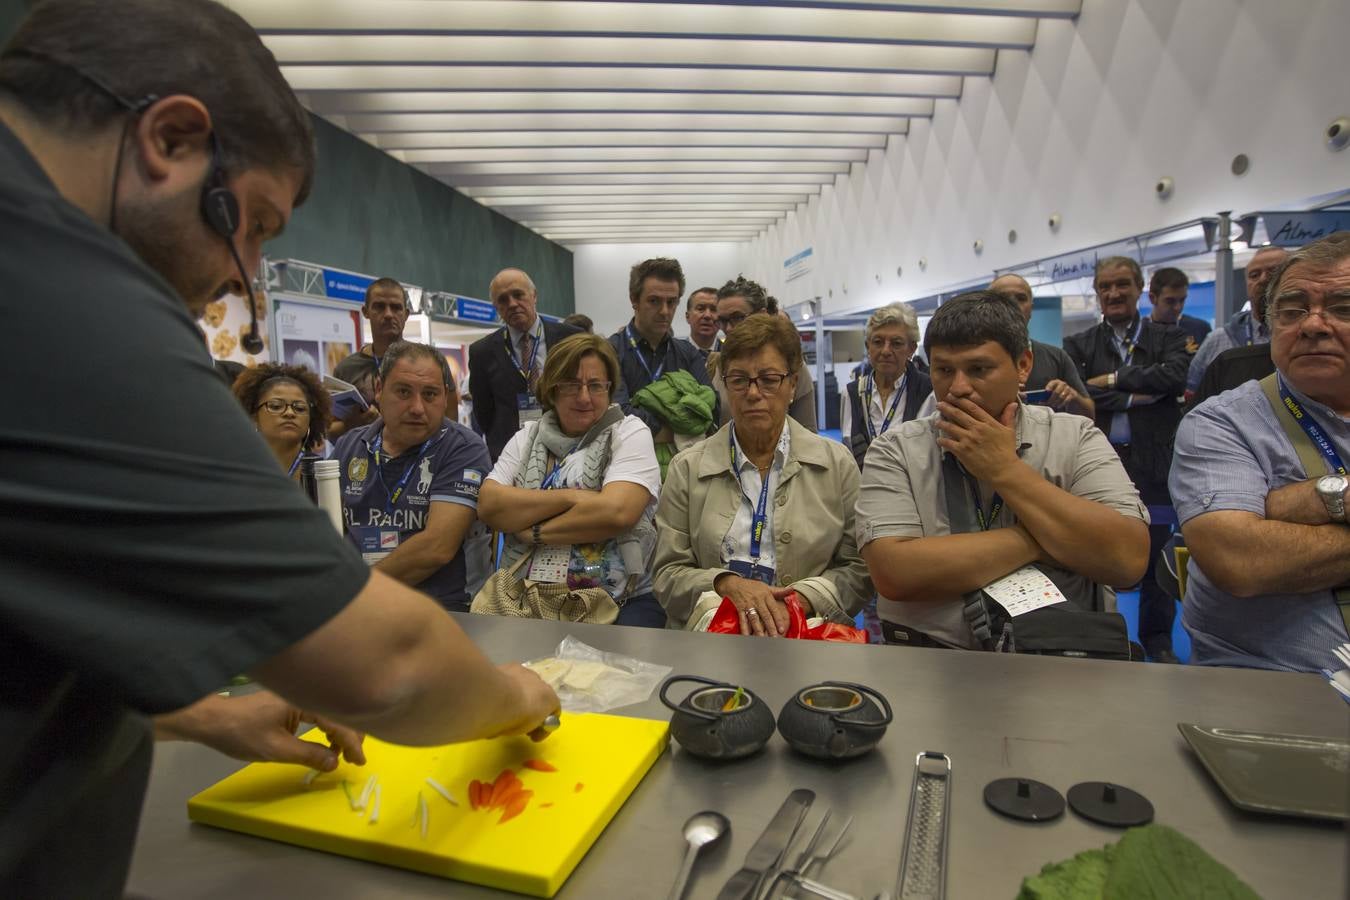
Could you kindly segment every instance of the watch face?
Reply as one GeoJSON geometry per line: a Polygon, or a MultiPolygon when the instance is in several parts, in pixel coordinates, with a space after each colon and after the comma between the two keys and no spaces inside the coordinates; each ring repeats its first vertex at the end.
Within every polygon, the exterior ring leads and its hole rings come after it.
{"type": "Polygon", "coordinates": [[[1350,480],[1343,476],[1337,475],[1331,475],[1321,478],[1317,484],[1318,490],[1325,493],[1330,493],[1339,494],[1344,492],[1350,484],[1350,480]]]}

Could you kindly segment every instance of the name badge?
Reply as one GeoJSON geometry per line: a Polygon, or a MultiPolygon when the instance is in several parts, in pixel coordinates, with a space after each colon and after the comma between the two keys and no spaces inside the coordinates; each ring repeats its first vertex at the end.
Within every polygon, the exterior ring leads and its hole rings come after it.
{"type": "Polygon", "coordinates": [[[401,535],[398,530],[366,526],[354,526],[349,529],[355,539],[364,561],[369,565],[373,565],[388,556],[400,545],[401,535]]]}
{"type": "Polygon", "coordinates": [[[776,571],[773,567],[755,564],[747,560],[734,559],[727,563],[727,569],[742,577],[761,582],[771,586],[775,586],[776,571]]]}
{"type": "Polygon", "coordinates": [[[523,424],[539,420],[542,416],[542,410],[535,395],[531,393],[518,393],[517,398],[517,406],[519,413],[519,422],[523,424]]]}
{"type": "Polygon", "coordinates": [[[543,545],[535,549],[529,568],[528,580],[542,583],[559,584],[567,582],[571,551],[571,545],[543,545]]]}

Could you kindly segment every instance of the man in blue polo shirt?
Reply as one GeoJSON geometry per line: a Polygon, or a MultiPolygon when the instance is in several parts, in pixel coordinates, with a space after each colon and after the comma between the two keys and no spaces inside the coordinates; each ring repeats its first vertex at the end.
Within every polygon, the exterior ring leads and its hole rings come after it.
{"type": "Polygon", "coordinates": [[[487,550],[469,535],[475,526],[479,486],[491,467],[485,444],[470,429],[445,419],[451,375],[443,356],[429,345],[398,341],[388,347],[382,360],[378,392],[382,418],[342,436],[334,451],[340,465],[345,531],[367,563],[404,583],[424,591],[450,610],[467,611],[471,597],[466,589],[466,555],[487,550]]]}

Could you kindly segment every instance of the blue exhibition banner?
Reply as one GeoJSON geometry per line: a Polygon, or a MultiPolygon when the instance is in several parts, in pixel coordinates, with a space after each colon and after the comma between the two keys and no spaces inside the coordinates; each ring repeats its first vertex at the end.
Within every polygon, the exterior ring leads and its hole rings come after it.
{"type": "Polygon", "coordinates": [[[1313,211],[1309,212],[1270,212],[1262,213],[1269,242],[1278,247],[1299,247],[1338,231],[1350,230],[1350,211],[1313,211]]]}
{"type": "Polygon", "coordinates": [[[495,323],[497,319],[495,308],[491,303],[464,297],[456,297],[456,317],[465,320],[488,323],[495,323]]]}
{"type": "Polygon", "coordinates": [[[323,273],[325,295],[330,298],[364,303],[366,291],[375,278],[362,275],[324,268],[323,273]]]}

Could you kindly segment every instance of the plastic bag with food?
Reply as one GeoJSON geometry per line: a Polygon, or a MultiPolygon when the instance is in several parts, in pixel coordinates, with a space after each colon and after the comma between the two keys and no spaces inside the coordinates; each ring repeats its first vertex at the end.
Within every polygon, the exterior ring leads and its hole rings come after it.
{"type": "Polygon", "coordinates": [[[551,686],[559,696],[563,710],[570,712],[601,712],[645,701],[672,669],[619,654],[601,651],[582,642],[569,635],[557,647],[552,656],[523,663],[551,686]]]}

